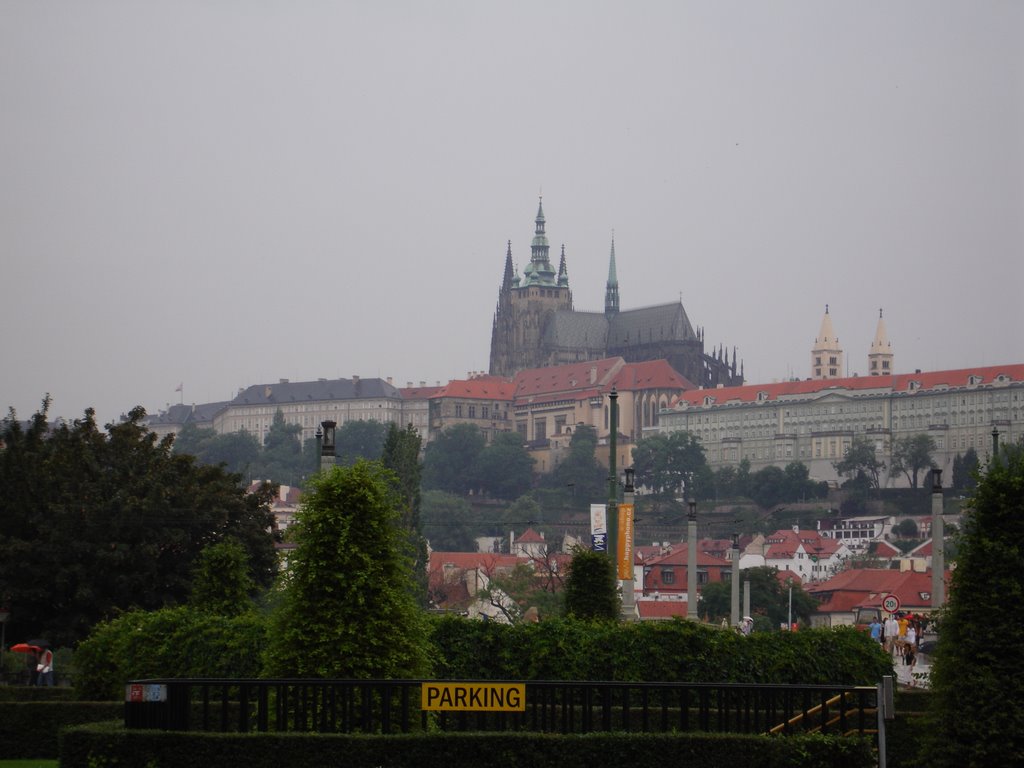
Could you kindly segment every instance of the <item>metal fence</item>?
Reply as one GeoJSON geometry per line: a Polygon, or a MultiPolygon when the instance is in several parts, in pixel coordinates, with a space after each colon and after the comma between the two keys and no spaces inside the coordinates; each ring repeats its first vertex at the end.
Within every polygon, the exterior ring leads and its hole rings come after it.
{"type": "Polygon", "coordinates": [[[879,689],[873,686],[815,685],[761,685],[694,683],[543,681],[525,683],[525,699],[522,711],[429,711],[422,706],[421,693],[425,684],[499,685],[499,681],[349,680],[305,679],[155,679],[133,681],[126,687],[125,724],[128,729],[145,728],[237,732],[277,731],[392,734],[431,730],[456,731],[516,731],[570,733],[605,731],[644,732],[715,732],[777,734],[815,732],[868,735],[877,734],[879,689]]]}

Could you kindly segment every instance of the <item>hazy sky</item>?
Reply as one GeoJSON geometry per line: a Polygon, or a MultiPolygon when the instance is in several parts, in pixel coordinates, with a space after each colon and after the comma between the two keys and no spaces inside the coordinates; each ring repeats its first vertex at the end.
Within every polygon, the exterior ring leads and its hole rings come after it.
{"type": "Polygon", "coordinates": [[[564,242],[576,309],[601,311],[613,229],[622,309],[682,299],[693,323],[705,327],[707,346],[736,345],[751,383],[809,374],[810,350],[827,302],[851,372],[863,373],[880,306],[884,308],[898,372],[1024,362],[1024,2],[527,2],[101,1],[0,1],[0,403],[27,418],[50,391],[53,416],[77,417],[90,405],[104,422],[140,403],[153,413],[184,397],[185,403],[225,400],[252,383],[357,376],[432,383],[487,369],[492,319],[509,239],[518,270],[526,264],[541,191],[554,259],[564,242]]]}

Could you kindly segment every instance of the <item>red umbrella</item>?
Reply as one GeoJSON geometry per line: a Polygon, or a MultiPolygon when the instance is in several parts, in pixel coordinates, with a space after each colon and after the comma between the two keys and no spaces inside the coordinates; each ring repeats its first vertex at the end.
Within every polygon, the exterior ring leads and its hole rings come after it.
{"type": "Polygon", "coordinates": [[[37,646],[24,643],[21,643],[10,646],[10,651],[20,653],[37,653],[41,651],[41,648],[37,646]]]}

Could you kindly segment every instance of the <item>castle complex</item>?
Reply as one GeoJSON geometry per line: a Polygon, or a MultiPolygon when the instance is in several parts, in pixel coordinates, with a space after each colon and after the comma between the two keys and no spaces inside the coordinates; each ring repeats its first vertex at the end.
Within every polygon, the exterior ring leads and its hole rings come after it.
{"type": "Polygon", "coordinates": [[[703,329],[694,329],[681,302],[621,311],[613,238],[603,312],[583,312],[574,310],[563,244],[557,272],[551,263],[543,209],[541,202],[537,212],[530,260],[521,277],[514,272],[510,241],[507,248],[503,278],[493,321],[489,371],[493,375],[513,377],[518,371],[619,357],[630,363],[666,359],[673,369],[698,387],[739,386],[743,381],[742,366],[738,371],[735,349],[730,362],[728,351],[705,354],[703,329]]]}

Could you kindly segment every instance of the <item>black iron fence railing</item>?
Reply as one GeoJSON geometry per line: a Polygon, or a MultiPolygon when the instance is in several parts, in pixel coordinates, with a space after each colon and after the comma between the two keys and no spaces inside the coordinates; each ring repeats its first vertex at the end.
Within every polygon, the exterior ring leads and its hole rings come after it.
{"type": "Polygon", "coordinates": [[[475,681],[280,679],[153,679],[133,681],[126,686],[125,723],[127,728],[248,732],[280,731],[389,734],[431,730],[458,731],[520,731],[574,733],[601,731],[652,732],[718,732],[786,734],[802,732],[876,735],[879,689],[873,686],[815,685],[764,685],[693,683],[544,681],[519,683],[475,681]],[[523,695],[506,694],[502,689],[518,687],[523,695]],[[429,688],[434,700],[425,698],[429,688]]]}

